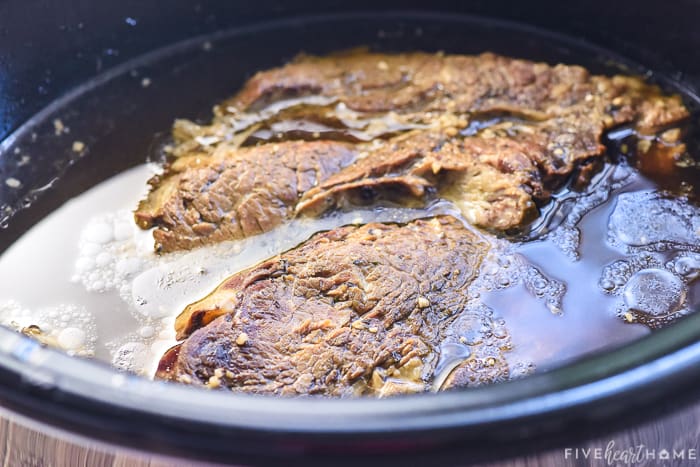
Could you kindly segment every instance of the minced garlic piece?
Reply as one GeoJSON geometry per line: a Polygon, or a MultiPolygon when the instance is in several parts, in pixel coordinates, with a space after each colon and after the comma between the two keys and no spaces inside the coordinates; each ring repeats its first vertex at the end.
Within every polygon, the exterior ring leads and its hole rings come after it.
{"type": "Polygon", "coordinates": [[[221,386],[221,382],[220,378],[215,375],[209,378],[207,385],[208,388],[215,389],[220,387],[221,386]]]}
{"type": "Polygon", "coordinates": [[[248,340],[248,336],[245,332],[241,332],[236,339],[235,343],[239,346],[242,346],[246,344],[248,340]]]}
{"type": "Polygon", "coordinates": [[[78,153],[82,152],[85,148],[85,144],[81,141],[76,140],[76,141],[73,142],[72,147],[72,151],[78,153]]]}

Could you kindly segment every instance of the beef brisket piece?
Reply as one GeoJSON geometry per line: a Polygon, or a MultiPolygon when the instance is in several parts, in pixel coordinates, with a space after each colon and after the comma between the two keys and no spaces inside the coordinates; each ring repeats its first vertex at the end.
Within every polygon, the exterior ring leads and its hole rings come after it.
{"type": "Polygon", "coordinates": [[[510,347],[508,336],[484,306],[471,306],[468,290],[489,247],[487,243],[452,216],[443,216],[402,225],[373,223],[361,227],[349,226],[318,234],[295,249],[230,277],[206,298],[188,306],[177,321],[178,338],[188,338],[162,358],[158,378],[245,392],[284,395],[320,394],[337,396],[360,394],[385,395],[488,383],[508,379],[509,370],[503,355],[510,347]],[[462,346],[464,358],[458,362],[440,360],[440,345],[462,346]]]}
{"type": "Polygon", "coordinates": [[[241,238],[268,231],[291,218],[300,195],[354,160],[354,153],[347,145],[335,142],[284,142],[256,147],[235,149],[221,144],[217,152],[209,157],[180,159],[173,162],[163,175],[152,180],[153,189],[145,200],[141,202],[135,214],[136,221],[142,228],[159,227],[153,231],[157,249],[165,252],[190,248],[221,241],[241,238]]]}

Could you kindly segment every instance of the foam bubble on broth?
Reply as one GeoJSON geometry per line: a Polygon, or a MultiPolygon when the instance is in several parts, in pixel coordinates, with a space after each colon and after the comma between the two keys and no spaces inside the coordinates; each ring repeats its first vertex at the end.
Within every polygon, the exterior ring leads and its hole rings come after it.
{"type": "Polygon", "coordinates": [[[617,165],[608,163],[600,173],[596,174],[582,193],[569,189],[564,189],[553,195],[551,203],[544,209],[542,216],[531,229],[531,235],[538,236],[543,235],[556,246],[572,261],[577,261],[580,257],[579,249],[581,238],[581,233],[578,224],[587,213],[607,202],[615,192],[631,182],[632,176],[632,169],[625,165],[617,165]]]}
{"type": "Polygon", "coordinates": [[[608,240],[611,245],[630,251],[638,249],[663,250],[672,246],[682,249],[700,249],[698,242],[700,238],[700,210],[681,198],[668,198],[655,191],[639,191],[628,193],[623,193],[618,196],[615,208],[609,220],[609,231],[608,240]]]}
{"type": "Polygon", "coordinates": [[[566,285],[560,281],[547,276],[534,266],[522,255],[515,252],[515,247],[507,241],[494,241],[494,247],[489,251],[484,259],[483,264],[476,279],[469,287],[470,296],[477,298],[483,293],[494,292],[521,284],[534,297],[544,303],[547,309],[553,313],[562,313],[562,300],[566,291],[566,285]]]}
{"type": "Polygon", "coordinates": [[[666,261],[663,253],[642,251],[626,259],[613,262],[603,269],[598,285],[604,293],[618,297],[615,312],[626,322],[639,322],[653,328],[660,327],[681,316],[690,312],[689,305],[689,288],[698,275],[699,258],[697,254],[681,252],[666,261]]]}
{"type": "Polygon", "coordinates": [[[131,211],[123,211],[100,215],[90,220],[83,230],[80,238],[78,259],[75,261],[73,281],[81,283],[90,292],[103,292],[115,289],[122,293],[128,293],[129,282],[136,274],[155,262],[155,258],[147,249],[153,241],[133,223],[131,211]]]}
{"type": "Polygon", "coordinates": [[[686,252],[678,255],[667,263],[666,267],[685,280],[689,282],[693,281],[700,276],[700,254],[691,252],[686,252]]]}
{"type": "Polygon", "coordinates": [[[35,338],[45,344],[64,350],[69,354],[84,357],[94,357],[97,340],[97,331],[94,316],[83,307],[69,304],[60,304],[55,306],[33,310],[28,308],[13,300],[8,300],[0,304],[0,324],[15,329],[35,338]]]}
{"type": "Polygon", "coordinates": [[[119,370],[135,373],[143,373],[144,369],[148,366],[150,358],[151,350],[145,343],[137,340],[131,340],[117,347],[113,350],[112,365],[119,370]]]}
{"type": "Polygon", "coordinates": [[[656,317],[666,316],[677,311],[684,305],[686,294],[686,289],[681,279],[669,272],[662,269],[645,269],[637,272],[628,280],[623,293],[623,299],[628,310],[656,317]]]}
{"type": "MultiPolygon", "coordinates": [[[[444,339],[439,347],[439,358],[435,369],[432,390],[437,391],[441,389],[453,370],[468,359],[471,367],[475,370],[493,365],[504,357],[513,347],[507,328],[505,320],[501,317],[495,316],[493,310],[478,300],[472,300],[467,304],[466,309],[462,310],[447,331],[444,339]]],[[[524,376],[534,371],[534,363],[530,362],[525,363],[511,360],[506,357],[511,378],[524,376]]]]}
{"type": "Polygon", "coordinates": [[[607,223],[607,244],[627,254],[626,258],[610,263],[603,268],[599,281],[599,287],[604,293],[619,297],[615,309],[616,313],[627,322],[639,322],[653,328],[660,327],[681,316],[690,312],[691,289],[700,272],[700,244],[700,209],[682,197],[669,197],[656,190],[638,190],[619,194],[607,223]]]}

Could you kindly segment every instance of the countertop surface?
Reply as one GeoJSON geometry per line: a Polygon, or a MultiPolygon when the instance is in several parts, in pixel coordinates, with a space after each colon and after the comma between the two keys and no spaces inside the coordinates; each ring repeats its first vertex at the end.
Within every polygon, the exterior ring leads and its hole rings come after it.
{"type": "MultiPolygon", "coordinates": [[[[548,466],[608,466],[612,465],[635,466],[700,466],[700,402],[675,412],[666,414],[656,420],[585,442],[543,452],[535,455],[482,465],[493,467],[548,466]]],[[[63,440],[39,432],[25,426],[20,422],[2,418],[0,422],[0,446],[2,467],[59,467],[63,466],[78,467],[185,467],[213,467],[219,464],[196,463],[141,454],[80,442],[63,440]]]]}

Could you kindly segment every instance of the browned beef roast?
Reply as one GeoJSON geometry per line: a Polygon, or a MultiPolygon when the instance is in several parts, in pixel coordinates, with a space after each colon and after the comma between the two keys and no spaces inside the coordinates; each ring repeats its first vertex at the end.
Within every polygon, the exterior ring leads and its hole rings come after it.
{"type": "MultiPolygon", "coordinates": [[[[392,196],[407,194],[421,198],[435,192],[456,202],[469,221],[486,229],[509,230],[519,226],[537,214],[535,201],[544,201],[566,176],[604,154],[601,135],[613,126],[628,123],[641,132],[654,132],[685,119],[687,111],[677,96],[669,97],[637,78],[592,76],[582,67],[536,63],[488,54],[476,56],[451,56],[417,53],[396,55],[355,53],[321,57],[302,57],[290,65],[256,74],[236,97],[220,106],[212,125],[204,127],[181,121],[175,125],[173,158],[163,175],[154,179],[152,192],[136,211],[136,220],[144,228],[155,226],[156,245],[165,252],[262,233],[288,220],[296,213],[317,214],[356,193],[372,200],[378,192],[392,196]],[[269,143],[253,148],[240,148],[262,126],[273,129],[286,118],[322,122],[327,130],[314,137],[359,140],[393,136],[388,140],[351,145],[330,141],[269,143]],[[497,112],[515,117],[473,134],[464,129],[475,115],[497,112]],[[279,98],[304,96],[304,104],[287,107],[279,98]],[[348,129],[364,134],[353,138],[346,138],[348,129]],[[256,114],[248,111],[268,106],[256,114]]],[[[280,139],[302,137],[296,130],[278,135],[280,139]]]]}
{"type": "Polygon", "coordinates": [[[177,160],[164,174],[152,181],[153,189],[146,199],[141,202],[135,214],[138,223],[143,229],[157,225],[154,235],[158,249],[164,251],[188,249],[205,244],[246,237],[268,231],[293,216],[296,203],[302,194],[354,160],[354,152],[345,144],[334,142],[285,142],[257,147],[234,149],[221,145],[217,153],[209,157],[177,160]]]}
{"type": "Polygon", "coordinates": [[[194,153],[206,154],[215,149],[213,142],[222,140],[244,142],[256,135],[264,139],[341,139],[365,141],[407,130],[429,127],[446,116],[465,125],[473,118],[486,115],[508,115],[534,121],[540,121],[563,116],[576,115],[590,123],[603,124],[605,128],[632,122],[638,132],[652,133],[689,116],[679,96],[666,96],[655,86],[649,85],[635,77],[590,75],[583,67],[559,64],[555,66],[489,54],[471,56],[413,53],[392,55],[355,52],[322,57],[302,56],[286,66],[258,73],[248,81],[237,95],[214,108],[215,116],[211,125],[202,126],[183,120],[177,121],[173,130],[177,145],[172,149],[175,156],[194,153]]]}
{"type": "Polygon", "coordinates": [[[562,65],[551,66],[547,64],[500,56],[490,53],[472,56],[418,53],[390,54],[351,52],[322,57],[301,56],[288,65],[258,73],[245,84],[241,92],[218,107],[218,115],[260,109],[283,98],[312,95],[326,97],[359,112],[376,113],[393,111],[403,113],[448,112],[461,113],[506,113],[536,120],[542,120],[576,112],[584,118],[598,119],[608,127],[618,123],[634,122],[640,131],[652,131],[686,117],[687,112],[678,96],[670,97],[662,95],[657,87],[648,85],[638,78],[625,76],[610,77],[593,75],[580,66],[562,65]]]}
{"type": "Polygon", "coordinates": [[[211,295],[187,307],[177,322],[178,336],[188,338],[162,358],[158,378],[245,392],[290,395],[307,394],[342,395],[365,394],[383,395],[489,383],[508,378],[509,371],[503,355],[510,345],[507,335],[486,307],[470,305],[469,289],[489,244],[451,216],[423,219],[405,225],[371,224],[360,227],[350,226],[315,235],[301,246],[227,279],[211,295]],[[440,345],[461,346],[463,358],[457,361],[440,361],[440,345]]]}
{"type": "Polygon", "coordinates": [[[536,214],[535,200],[546,199],[550,190],[582,162],[602,155],[605,148],[599,141],[603,125],[590,125],[584,121],[558,118],[540,123],[503,122],[470,137],[454,136],[455,131],[417,131],[390,140],[376,147],[365,156],[303,194],[296,211],[316,214],[337,204],[348,195],[360,191],[364,198],[372,199],[372,192],[408,194],[421,197],[427,192],[440,190],[440,196],[455,202],[469,223],[492,230],[506,230],[519,226],[536,214]]]}
{"type": "Polygon", "coordinates": [[[505,230],[519,225],[536,214],[534,199],[544,199],[546,195],[542,181],[542,173],[553,175],[570,173],[578,160],[601,154],[603,149],[596,138],[574,133],[575,138],[560,145],[556,144],[557,138],[570,136],[550,134],[547,124],[517,124],[500,130],[491,129],[470,137],[463,137],[452,130],[417,131],[393,138],[380,145],[373,144],[350,147],[338,142],[293,142],[271,143],[252,148],[232,149],[222,144],[212,156],[177,159],[165,173],[153,182],[155,188],[135,213],[137,220],[143,228],[157,226],[154,235],[160,251],[172,251],[230,239],[238,239],[270,230],[298,213],[317,214],[351,196],[355,203],[371,201],[378,192],[399,201],[406,195],[423,199],[440,188],[441,195],[457,203],[467,219],[475,225],[490,229],[505,230]]]}

